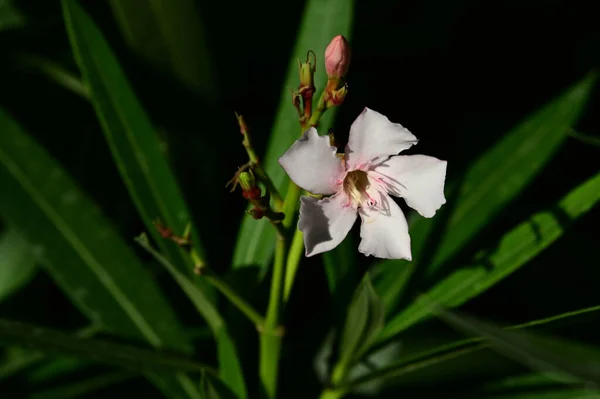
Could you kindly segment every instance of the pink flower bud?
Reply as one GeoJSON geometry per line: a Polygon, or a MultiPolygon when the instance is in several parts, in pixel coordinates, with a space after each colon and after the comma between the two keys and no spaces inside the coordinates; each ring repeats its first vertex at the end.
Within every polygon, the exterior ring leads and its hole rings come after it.
{"type": "Polygon", "coordinates": [[[341,35],[336,35],[332,40],[325,50],[325,65],[328,77],[339,78],[344,76],[347,72],[349,67],[351,52],[349,44],[345,37],[341,35]]]}

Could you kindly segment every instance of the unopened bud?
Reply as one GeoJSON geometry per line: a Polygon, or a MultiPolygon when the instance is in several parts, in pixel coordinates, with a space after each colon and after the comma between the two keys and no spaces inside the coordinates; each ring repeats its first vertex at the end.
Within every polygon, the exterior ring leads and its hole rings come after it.
{"type": "Polygon", "coordinates": [[[302,90],[303,88],[314,89],[314,76],[316,68],[315,57],[314,52],[310,51],[307,54],[306,61],[302,62],[298,61],[300,80],[299,88],[302,90]],[[312,59],[310,58],[312,54],[312,59]]]}
{"type": "Polygon", "coordinates": [[[258,200],[261,196],[261,189],[256,185],[256,181],[253,173],[250,169],[249,171],[241,172],[238,177],[239,184],[242,189],[242,194],[245,199],[250,200],[258,200]]]}
{"type": "Polygon", "coordinates": [[[325,50],[325,67],[328,76],[334,78],[342,78],[348,71],[350,63],[351,53],[349,44],[345,37],[341,35],[336,35],[332,40],[325,50]]]}

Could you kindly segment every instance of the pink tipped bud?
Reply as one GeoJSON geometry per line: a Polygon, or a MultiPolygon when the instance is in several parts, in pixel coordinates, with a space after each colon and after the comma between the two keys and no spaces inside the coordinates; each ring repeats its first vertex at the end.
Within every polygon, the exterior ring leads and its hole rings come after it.
{"type": "Polygon", "coordinates": [[[336,35],[332,40],[325,50],[325,64],[327,75],[334,78],[340,78],[346,75],[350,64],[351,52],[349,44],[345,37],[341,35],[336,35]]]}

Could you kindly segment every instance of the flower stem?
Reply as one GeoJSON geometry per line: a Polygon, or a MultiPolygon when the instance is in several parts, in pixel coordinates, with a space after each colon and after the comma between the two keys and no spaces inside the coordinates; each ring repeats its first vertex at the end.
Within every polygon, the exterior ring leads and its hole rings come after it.
{"type": "Polygon", "coordinates": [[[260,377],[268,397],[272,399],[276,397],[278,370],[278,363],[280,354],[281,342],[283,332],[279,324],[280,309],[282,290],[282,284],[285,271],[286,245],[285,238],[280,236],[277,241],[269,303],[265,323],[261,332],[260,343],[260,377]]]}
{"type": "MultiPolygon", "coordinates": [[[[260,328],[265,324],[265,320],[257,311],[226,283],[222,280],[207,266],[198,258],[196,251],[193,249],[189,251],[189,255],[193,262],[198,273],[216,288],[225,296],[245,315],[260,328]]],[[[182,275],[169,260],[152,247],[146,235],[143,234],[136,238],[136,242],[157,260],[160,264],[164,266],[167,270],[185,291],[182,281],[190,281],[187,276],[182,275]]]]}
{"type": "Polygon", "coordinates": [[[292,240],[288,254],[285,273],[284,296],[284,303],[287,302],[292,289],[299,262],[303,252],[304,247],[303,242],[303,233],[298,229],[296,229],[292,240]]]}
{"type": "Polygon", "coordinates": [[[260,329],[265,323],[265,318],[247,302],[230,286],[226,283],[211,270],[206,271],[208,272],[203,271],[203,277],[216,288],[235,306],[250,320],[260,329]]]}
{"type": "Polygon", "coordinates": [[[283,207],[283,200],[280,194],[270,178],[260,163],[259,159],[251,143],[248,127],[243,117],[243,116],[236,114],[237,121],[240,127],[240,131],[243,136],[242,144],[246,150],[252,169],[261,183],[263,183],[267,190],[269,192],[277,210],[281,210],[283,207]]]}
{"type": "Polygon", "coordinates": [[[317,127],[322,116],[326,111],[327,109],[325,98],[326,96],[326,89],[324,89],[321,94],[321,95],[317,104],[317,106],[310,119],[308,123],[308,127],[317,127]]]}

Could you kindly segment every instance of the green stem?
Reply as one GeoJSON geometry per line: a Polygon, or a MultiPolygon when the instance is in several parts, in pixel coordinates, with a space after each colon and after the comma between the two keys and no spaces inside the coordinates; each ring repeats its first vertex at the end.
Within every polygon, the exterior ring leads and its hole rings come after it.
{"type": "Polygon", "coordinates": [[[282,284],[285,271],[286,245],[284,237],[279,237],[277,241],[268,310],[264,326],[261,332],[260,343],[260,377],[268,397],[272,399],[276,397],[278,370],[278,365],[280,353],[282,335],[282,331],[279,325],[280,307],[282,291],[282,284]]]}
{"type": "Polygon", "coordinates": [[[292,289],[295,277],[298,267],[300,259],[301,259],[304,247],[303,242],[303,234],[300,230],[296,229],[293,237],[291,245],[289,250],[288,255],[286,266],[285,282],[284,287],[284,302],[287,302],[292,289]]]}
{"type": "Polygon", "coordinates": [[[252,145],[248,128],[243,117],[236,113],[237,120],[240,127],[240,131],[243,136],[243,140],[242,143],[246,151],[253,170],[260,182],[264,184],[274,202],[276,208],[279,212],[283,207],[283,200],[276,187],[266,172],[262,167],[259,159],[252,145]]]}
{"type": "MultiPolygon", "coordinates": [[[[263,317],[259,313],[228,285],[215,274],[211,269],[203,265],[199,269],[202,273],[204,278],[216,288],[225,296],[245,315],[258,326],[262,326],[265,322],[263,317]]],[[[136,238],[136,242],[153,256],[158,262],[164,266],[167,270],[181,286],[182,279],[188,281],[187,277],[181,275],[172,263],[166,258],[151,246],[151,245],[145,233],[136,238]]],[[[196,252],[192,249],[189,254],[196,266],[198,266],[197,262],[201,262],[197,256],[196,252]]]]}
{"type": "Polygon", "coordinates": [[[317,106],[310,119],[308,123],[309,127],[317,127],[319,123],[320,119],[327,109],[325,98],[326,93],[326,89],[325,88],[322,92],[318,102],[317,106]]]}
{"type": "Polygon", "coordinates": [[[236,307],[257,326],[263,326],[265,323],[265,319],[247,302],[233,289],[212,271],[208,272],[202,276],[223,294],[236,307]]]}

